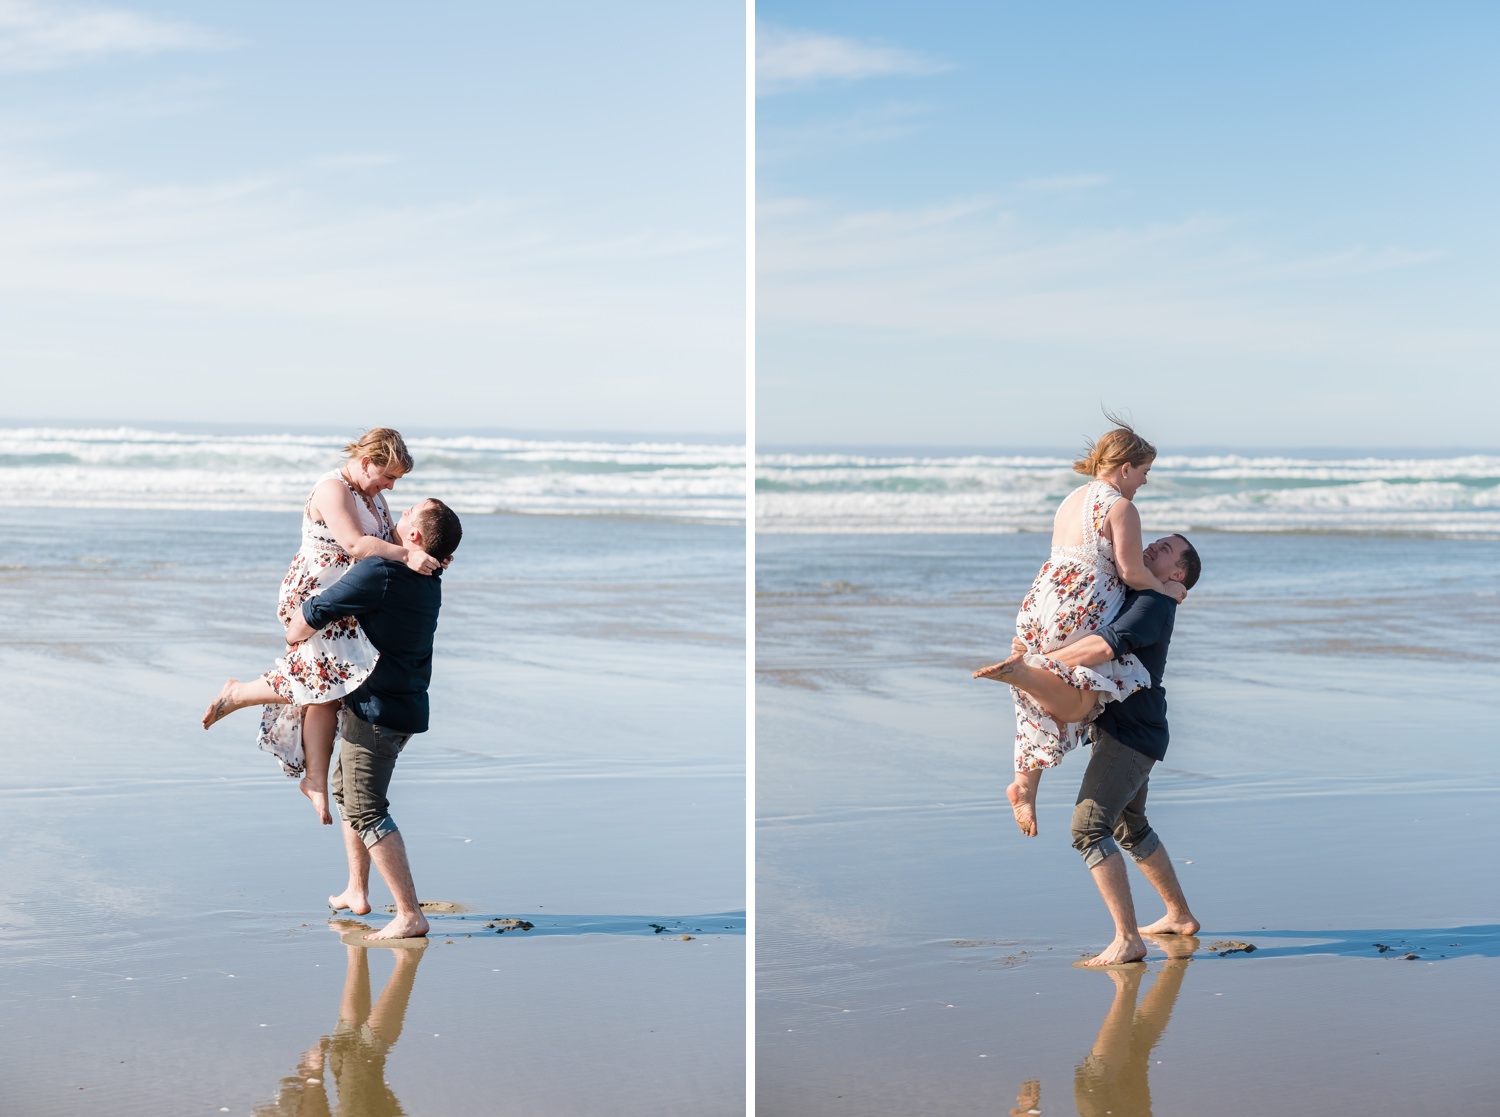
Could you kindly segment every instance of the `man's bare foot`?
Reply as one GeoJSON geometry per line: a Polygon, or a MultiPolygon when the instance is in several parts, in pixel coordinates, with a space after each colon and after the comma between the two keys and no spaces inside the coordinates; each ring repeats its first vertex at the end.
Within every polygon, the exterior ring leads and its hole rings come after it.
{"type": "Polygon", "coordinates": [[[972,677],[976,679],[982,678],[1003,681],[1015,672],[1016,666],[1022,659],[1025,653],[1019,651],[1014,653],[1004,661],[982,668],[974,672],[972,677]]]}
{"type": "Polygon", "coordinates": [[[425,937],[429,929],[428,920],[419,912],[411,916],[398,915],[382,929],[364,937],[369,940],[425,937]]]}
{"type": "Polygon", "coordinates": [[[1011,1117],[1026,1117],[1040,1113],[1040,1080],[1032,1079],[1024,1081],[1019,1087],[1015,1107],[1010,1110],[1011,1117]]]}
{"type": "Polygon", "coordinates": [[[348,888],[341,894],[328,897],[328,906],[336,911],[347,909],[356,915],[367,915],[371,910],[367,894],[348,888]]]}
{"type": "Polygon", "coordinates": [[[1148,952],[1143,941],[1138,936],[1132,939],[1118,937],[1103,951],[1079,963],[1086,968],[1098,968],[1144,961],[1148,952]]]}
{"type": "Polygon", "coordinates": [[[1141,935],[1178,935],[1189,936],[1196,935],[1201,928],[1201,924],[1190,915],[1184,919],[1174,919],[1170,915],[1166,915],[1153,923],[1140,929],[1141,935]]]}
{"type": "Polygon", "coordinates": [[[1173,934],[1151,939],[1151,944],[1162,950],[1167,957],[1164,966],[1171,967],[1177,964],[1186,964],[1201,946],[1201,940],[1195,936],[1173,934]]]}
{"type": "Polygon", "coordinates": [[[209,705],[202,719],[203,728],[207,730],[217,721],[235,711],[253,703],[242,698],[241,685],[238,680],[230,679],[224,685],[219,694],[209,705]]]}
{"type": "Polygon", "coordinates": [[[300,790],[312,803],[323,825],[332,825],[332,818],[328,806],[328,798],[327,787],[318,788],[313,786],[309,777],[304,776],[299,783],[300,790]]]}

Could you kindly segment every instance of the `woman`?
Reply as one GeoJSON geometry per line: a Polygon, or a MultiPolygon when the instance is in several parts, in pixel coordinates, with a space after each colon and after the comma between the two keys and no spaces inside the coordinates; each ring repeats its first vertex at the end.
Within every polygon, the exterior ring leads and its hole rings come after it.
{"type": "MultiPolygon", "coordinates": [[[[1060,724],[1022,690],[1013,690],[1017,723],[1015,742],[1016,777],[1006,791],[1020,829],[1028,836],[1036,836],[1035,800],[1043,768],[1054,766],[1079,743],[1104,702],[1121,699],[1151,684],[1146,670],[1133,654],[1097,667],[1065,667],[1044,657],[1110,623],[1121,610],[1127,588],[1163,592],[1181,601],[1181,584],[1164,585],[1143,565],[1140,516],[1132,500],[1144,485],[1157,450],[1128,425],[1111,417],[1118,425],[1099,439],[1072,468],[1094,479],[1067,495],[1055,515],[1051,554],[1024,598],[1016,622],[1016,638],[1028,648],[1027,663],[1046,667],[1080,690],[1093,692],[1097,696],[1084,720],[1060,724]]],[[[975,673],[975,677],[1001,677],[1002,663],[975,673]]]]}
{"type": "MultiPolygon", "coordinates": [[[[277,757],[288,776],[301,776],[300,789],[311,800],[323,824],[332,824],[327,801],[327,780],[341,697],[359,688],[372,671],[379,656],[352,617],[335,623],[299,645],[289,646],[269,671],[253,682],[227,681],[202,718],[205,729],[233,711],[252,705],[265,705],[257,745],[277,757]]],[[[301,614],[302,603],[335,583],[358,560],[372,556],[402,562],[418,573],[430,574],[441,565],[424,551],[395,544],[392,518],[382,494],[413,468],[413,461],[398,431],[375,427],[345,448],[345,465],[321,477],[303,509],[302,543],[283,580],[277,614],[284,627],[301,614]]]]}

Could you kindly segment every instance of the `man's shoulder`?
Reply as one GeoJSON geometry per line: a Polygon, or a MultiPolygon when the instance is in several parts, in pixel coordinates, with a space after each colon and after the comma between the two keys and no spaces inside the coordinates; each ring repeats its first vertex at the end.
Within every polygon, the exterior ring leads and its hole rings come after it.
{"type": "Polygon", "coordinates": [[[1149,589],[1142,590],[1128,589],[1122,607],[1122,614],[1133,609],[1139,613],[1165,611],[1168,616],[1175,615],[1177,603],[1173,598],[1161,592],[1149,589]]]}
{"type": "Polygon", "coordinates": [[[372,556],[356,561],[344,576],[345,579],[354,578],[361,582],[374,584],[389,578],[393,570],[405,569],[404,565],[385,558],[372,556]]]}

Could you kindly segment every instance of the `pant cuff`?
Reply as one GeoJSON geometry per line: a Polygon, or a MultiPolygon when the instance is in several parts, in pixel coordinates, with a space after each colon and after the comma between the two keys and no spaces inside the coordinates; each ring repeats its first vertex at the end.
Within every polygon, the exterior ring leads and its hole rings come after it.
{"type": "Polygon", "coordinates": [[[390,816],[386,814],[367,827],[359,830],[359,836],[367,849],[372,847],[389,834],[397,832],[398,828],[390,816]]]}
{"type": "Polygon", "coordinates": [[[1104,862],[1109,856],[1119,853],[1119,848],[1112,837],[1106,836],[1096,843],[1085,847],[1080,851],[1086,866],[1091,870],[1104,862]]]}
{"type": "Polygon", "coordinates": [[[1148,858],[1160,848],[1162,842],[1153,830],[1143,838],[1135,842],[1127,851],[1134,861],[1141,862],[1148,858]]]}

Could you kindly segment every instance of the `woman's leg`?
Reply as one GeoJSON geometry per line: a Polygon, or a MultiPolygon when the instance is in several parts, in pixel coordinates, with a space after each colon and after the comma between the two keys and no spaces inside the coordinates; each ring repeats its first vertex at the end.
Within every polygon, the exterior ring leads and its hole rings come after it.
{"type": "Polygon", "coordinates": [[[226,682],[218,695],[208,707],[202,720],[203,727],[207,729],[217,721],[232,712],[252,705],[287,704],[289,700],[277,694],[268,682],[262,678],[249,682],[242,682],[232,679],[226,682]]]}
{"type": "Polygon", "coordinates": [[[1059,724],[1081,722],[1091,713],[1098,698],[1098,692],[1075,688],[1047,669],[1029,665],[1018,655],[974,673],[974,678],[985,678],[1003,682],[1026,692],[1059,724]]]}
{"type": "Polygon", "coordinates": [[[305,707],[303,715],[302,734],[306,773],[300,782],[300,788],[313,804],[323,825],[332,825],[332,818],[328,806],[328,778],[340,702],[335,701],[305,707]]]}

